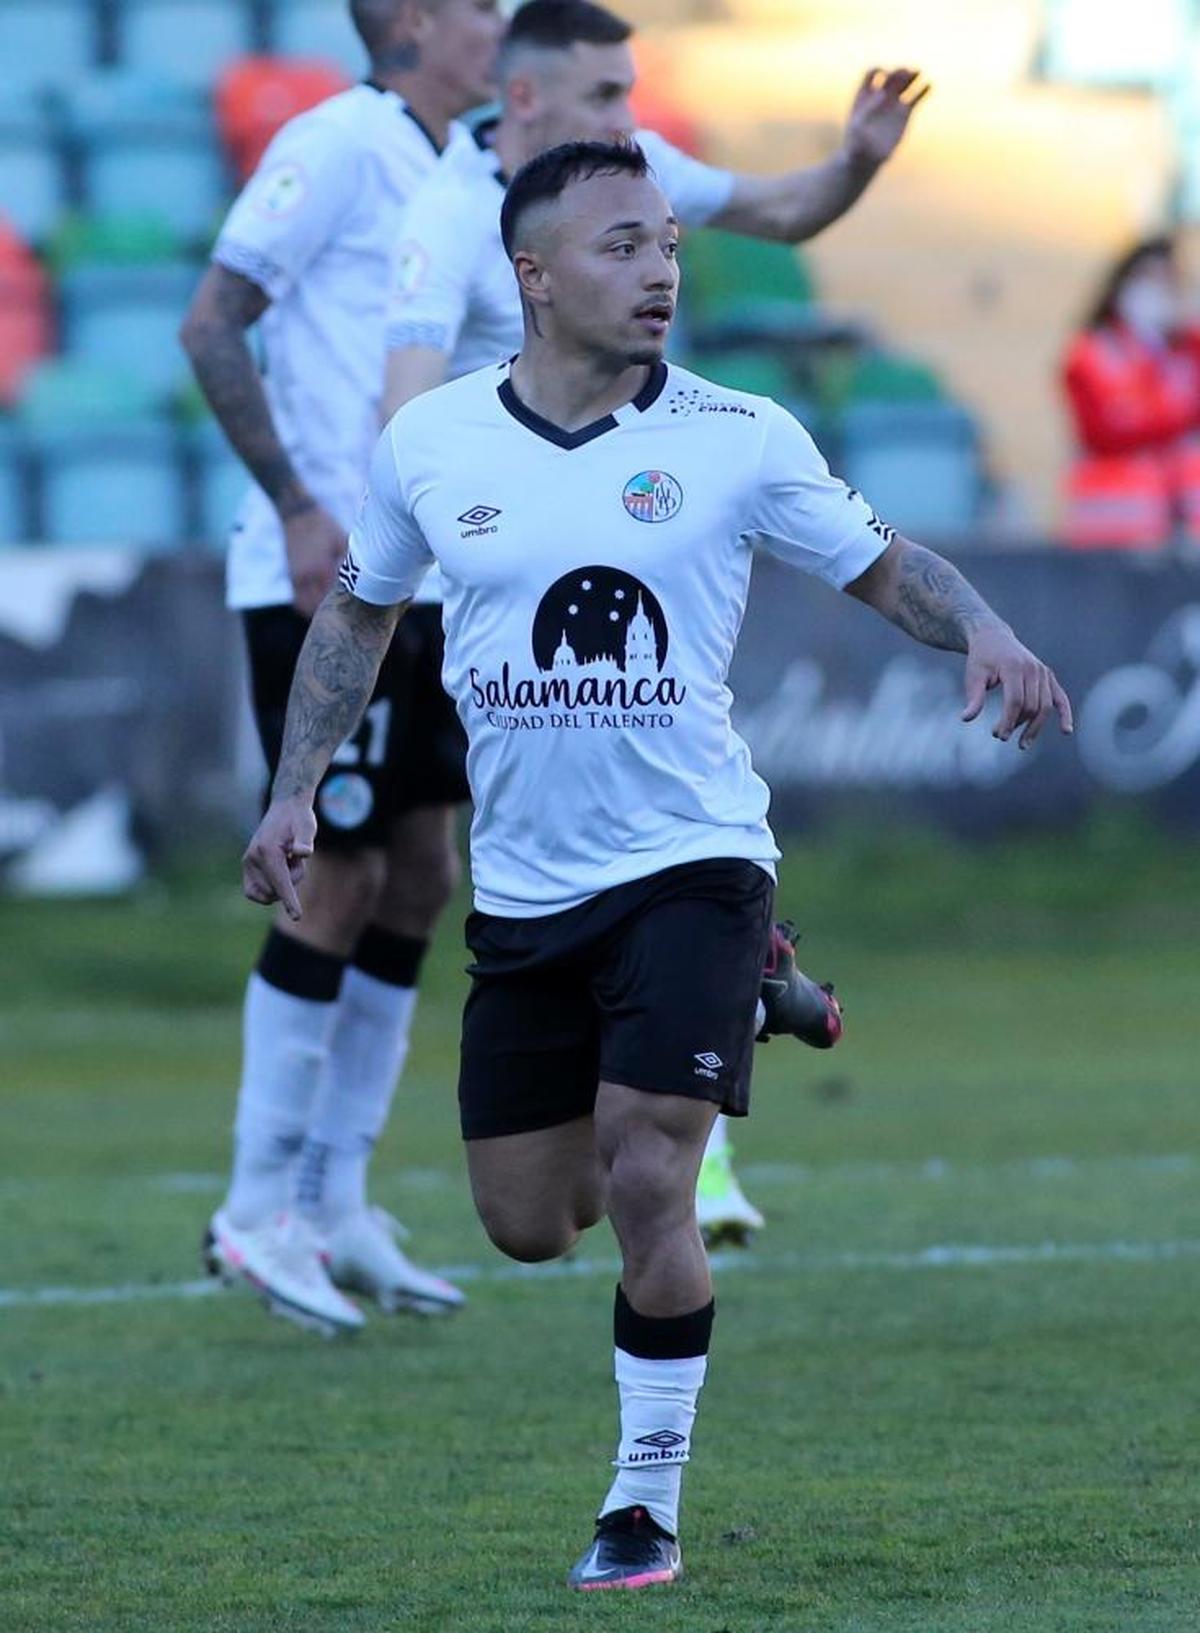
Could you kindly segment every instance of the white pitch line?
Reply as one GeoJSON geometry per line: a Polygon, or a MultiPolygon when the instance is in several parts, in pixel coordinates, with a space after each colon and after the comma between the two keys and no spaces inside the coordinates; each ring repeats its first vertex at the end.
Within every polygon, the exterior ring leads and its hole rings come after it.
{"type": "MultiPolygon", "coordinates": [[[[808,1254],[799,1252],[764,1255],[752,1251],[715,1253],[710,1260],[717,1273],[772,1273],[819,1274],[832,1272],[881,1270],[907,1273],[932,1270],[1027,1267],[1097,1263],[1130,1264],[1167,1263],[1200,1259],[1200,1238],[1159,1241],[1047,1242],[1026,1245],[936,1244],[910,1251],[868,1251],[808,1254]]],[[[0,1308],[37,1308],[55,1306],[93,1306],[162,1300],[190,1300],[210,1296],[221,1288],[212,1278],[170,1283],[131,1283],[95,1288],[49,1287],[26,1289],[0,1289],[0,1308]]],[[[441,1267],[436,1273],[457,1282],[515,1282],[608,1277],[619,1274],[619,1261],[615,1258],[571,1258],[546,1264],[462,1265],[441,1267]]]]}
{"type": "MultiPolygon", "coordinates": [[[[1076,1156],[1054,1155],[994,1160],[952,1160],[935,1156],[909,1161],[849,1161],[818,1165],[795,1162],[750,1162],[738,1165],[739,1177],[749,1186],[777,1187],[828,1182],[883,1183],[941,1183],[990,1176],[1041,1183],[1099,1174],[1131,1174],[1158,1177],[1194,1175],[1200,1168],[1200,1156],[1186,1153],[1076,1156]]],[[[228,1185],[227,1173],[182,1171],[120,1176],[71,1182],[78,1187],[133,1188],[172,1194],[220,1195],[228,1185]]],[[[402,1193],[429,1193],[462,1188],[466,1178],[460,1169],[416,1167],[399,1169],[390,1178],[402,1193]]],[[[62,1182],[49,1179],[0,1178],[0,1201],[61,1192],[62,1182]]]]}

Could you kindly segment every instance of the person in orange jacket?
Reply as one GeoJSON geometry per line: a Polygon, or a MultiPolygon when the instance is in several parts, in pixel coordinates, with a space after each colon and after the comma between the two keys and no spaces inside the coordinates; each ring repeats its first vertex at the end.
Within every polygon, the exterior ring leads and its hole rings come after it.
{"type": "Polygon", "coordinates": [[[1074,547],[1159,550],[1178,537],[1200,543],[1200,332],[1186,323],[1174,240],[1157,236],[1134,245],[1111,269],[1082,332],[1069,344],[1063,364],[1063,385],[1075,427],[1078,451],[1066,481],[1065,538],[1074,547]]]}

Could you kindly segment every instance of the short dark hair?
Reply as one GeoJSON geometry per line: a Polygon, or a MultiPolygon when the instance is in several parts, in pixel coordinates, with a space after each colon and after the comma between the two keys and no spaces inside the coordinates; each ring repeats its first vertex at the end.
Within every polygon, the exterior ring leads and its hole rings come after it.
{"type": "Polygon", "coordinates": [[[558,198],[570,184],[600,175],[625,174],[641,179],[650,173],[646,154],[635,141],[616,142],[580,141],[565,143],[542,152],[519,169],[507,189],[501,211],[501,235],[506,253],[512,258],[520,218],[531,206],[558,198]]]}
{"type": "Polygon", "coordinates": [[[578,43],[603,45],[624,43],[633,34],[632,25],[592,0],[528,0],[514,14],[509,24],[502,47],[503,51],[526,45],[549,50],[565,50],[578,43]]]}
{"type": "Polygon", "coordinates": [[[392,28],[400,8],[398,0],[350,0],[349,9],[351,20],[372,61],[381,50],[390,43],[392,28]]]}
{"type": "Polygon", "coordinates": [[[1176,256],[1176,244],[1174,238],[1166,235],[1157,235],[1141,240],[1130,247],[1108,270],[1085,319],[1085,327],[1095,329],[1111,324],[1116,316],[1118,298],[1126,282],[1148,262],[1163,261],[1173,264],[1176,256]]]}

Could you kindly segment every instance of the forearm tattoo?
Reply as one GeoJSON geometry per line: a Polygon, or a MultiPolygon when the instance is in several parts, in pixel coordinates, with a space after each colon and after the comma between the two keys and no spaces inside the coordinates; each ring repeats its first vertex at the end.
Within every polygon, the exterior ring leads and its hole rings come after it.
{"type": "Polygon", "coordinates": [[[971,633],[987,625],[1003,627],[1003,622],[956,568],[937,554],[921,546],[909,543],[901,551],[898,566],[897,601],[892,620],[908,634],[927,645],[957,652],[966,652],[971,633]]]}
{"type": "Polygon", "coordinates": [[[223,430],[249,470],[285,520],[314,507],[279,439],[256,364],[246,340],[245,331],[260,316],[270,302],[250,280],[219,266],[211,269],[203,292],[202,309],[188,327],[186,344],[197,379],[223,430]]]}
{"type": "Polygon", "coordinates": [[[276,799],[311,795],[337,747],[354,731],[363,715],[400,616],[408,605],[376,607],[337,587],[329,593],[314,616],[299,657],[289,697],[280,762],[272,788],[276,799]]]}

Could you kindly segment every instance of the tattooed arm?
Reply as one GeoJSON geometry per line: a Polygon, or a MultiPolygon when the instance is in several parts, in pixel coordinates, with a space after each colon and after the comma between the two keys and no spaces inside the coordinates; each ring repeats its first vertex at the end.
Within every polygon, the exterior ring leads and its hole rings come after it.
{"type": "Polygon", "coordinates": [[[243,889],[249,899],[266,905],[279,899],[293,921],[302,915],[295,887],[304,876],[306,858],[312,853],[316,824],[312,806],[316,789],[337,747],[353,732],[363,715],[399,619],[409,603],[376,607],[337,587],[325,598],[314,616],[300,654],[290,690],[281,756],[273,785],[271,804],[243,857],[243,889]]]}
{"type": "Polygon", "coordinates": [[[951,563],[929,550],[898,536],[865,574],[847,586],[848,593],[872,607],[922,644],[966,654],[964,722],[973,720],[981,713],[988,690],[1002,688],[1003,707],[993,735],[1005,742],[1021,726],[1020,748],[1032,746],[1050,713],[1057,713],[1064,733],[1073,730],[1070,701],[1051,670],[1019,641],[1013,632],[951,563]]]}
{"type": "Polygon", "coordinates": [[[206,398],[234,449],[275,507],[284,528],[297,608],[310,615],[330,586],[345,545],[345,534],[338,522],[320,507],[299,476],[280,439],[245,333],[271,304],[268,295],[250,279],[214,263],[206,271],[180,329],[180,339],[206,398]]]}

